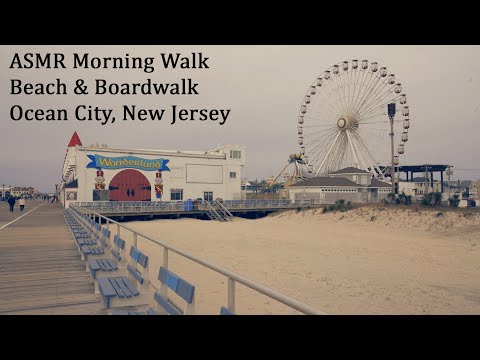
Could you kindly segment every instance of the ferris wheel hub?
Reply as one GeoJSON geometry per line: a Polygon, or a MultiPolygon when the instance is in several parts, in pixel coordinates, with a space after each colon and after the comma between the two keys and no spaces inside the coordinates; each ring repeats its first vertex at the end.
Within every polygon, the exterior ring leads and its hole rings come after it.
{"type": "Polygon", "coordinates": [[[344,118],[340,118],[337,122],[337,126],[341,129],[343,129],[347,127],[347,123],[348,123],[346,119],[344,118]]]}
{"type": "Polygon", "coordinates": [[[354,128],[358,128],[358,126],[359,124],[357,119],[353,118],[345,117],[343,117],[337,120],[337,126],[339,129],[354,128]]]}

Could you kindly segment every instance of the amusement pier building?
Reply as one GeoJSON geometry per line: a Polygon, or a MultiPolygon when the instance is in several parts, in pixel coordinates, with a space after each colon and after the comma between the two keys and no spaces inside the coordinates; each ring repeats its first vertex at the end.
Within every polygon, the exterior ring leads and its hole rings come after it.
{"type": "Polygon", "coordinates": [[[67,208],[70,202],[113,201],[171,201],[201,198],[210,201],[220,198],[227,200],[241,200],[244,196],[241,187],[242,171],[245,164],[245,147],[238,145],[228,145],[207,151],[147,150],[137,149],[112,148],[104,146],[84,146],[75,131],[68,145],[63,167],[62,180],[59,192],[61,201],[67,208]]]}

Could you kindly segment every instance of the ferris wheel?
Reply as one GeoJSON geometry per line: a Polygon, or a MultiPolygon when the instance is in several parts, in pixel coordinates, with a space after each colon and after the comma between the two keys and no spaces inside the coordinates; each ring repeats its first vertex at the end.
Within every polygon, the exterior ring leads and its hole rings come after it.
{"type": "Polygon", "coordinates": [[[383,178],[391,159],[390,121],[387,112],[387,104],[396,102],[396,114],[394,122],[394,164],[399,165],[399,156],[404,154],[410,125],[409,110],[407,103],[407,96],[403,91],[401,83],[397,82],[395,75],[387,72],[387,67],[382,67],[376,62],[351,60],[336,64],[321,73],[309,88],[302,103],[298,120],[298,142],[302,158],[316,176],[330,173],[343,168],[352,166],[371,172],[375,177],[383,178]]]}

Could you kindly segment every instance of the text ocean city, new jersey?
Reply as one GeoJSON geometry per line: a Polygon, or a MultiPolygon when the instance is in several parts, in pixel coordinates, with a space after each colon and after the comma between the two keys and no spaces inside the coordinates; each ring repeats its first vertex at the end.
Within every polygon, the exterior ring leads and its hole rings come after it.
{"type": "MultiPolygon", "coordinates": [[[[126,121],[156,121],[167,120],[172,125],[179,122],[196,121],[212,121],[216,122],[220,125],[224,125],[231,113],[231,109],[192,109],[180,108],[176,105],[171,105],[170,110],[170,115],[167,115],[167,108],[145,108],[134,105],[124,105],[118,107],[117,111],[121,109],[121,120],[126,121]]],[[[65,121],[69,120],[69,112],[65,109],[25,109],[19,105],[14,105],[10,110],[10,116],[13,121],[44,121],[48,122],[65,121]]],[[[78,105],[74,111],[74,118],[79,121],[90,121],[97,122],[102,125],[111,124],[115,123],[117,117],[113,109],[102,108],[98,106],[84,105],[78,105]]]]}

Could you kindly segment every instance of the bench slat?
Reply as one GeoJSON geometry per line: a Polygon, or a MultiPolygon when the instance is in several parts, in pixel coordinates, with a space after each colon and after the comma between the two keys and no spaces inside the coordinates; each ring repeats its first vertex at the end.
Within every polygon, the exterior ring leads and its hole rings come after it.
{"type": "Polygon", "coordinates": [[[179,279],[179,280],[176,293],[186,301],[190,304],[192,303],[194,294],[195,287],[184,280],[183,279],[179,279]]]}
{"type": "Polygon", "coordinates": [[[138,271],[131,266],[129,265],[127,265],[127,269],[132,276],[141,284],[143,284],[144,280],[144,278],[138,272],[138,271]]]}
{"type": "Polygon", "coordinates": [[[118,297],[122,298],[126,297],[124,293],[119,285],[117,281],[117,279],[121,279],[119,278],[107,278],[109,279],[111,284],[115,291],[115,292],[118,297]]]}
{"type": "Polygon", "coordinates": [[[98,281],[99,289],[102,295],[106,297],[109,297],[117,295],[117,294],[114,288],[110,282],[108,278],[101,278],[96,281],[98,281]]]}
{"type": "Polygon", "coordinates": [[[124,283],[126,285],[133,295],[134,296],[136,296],[140,294],[136,287],[133,284],[127,277],[123,277],[124,283]]]}
{"type": "Polygon", "coordinates": [[[148,264],[148,256],[147,256],[138,250],[136,247],[132,246],[130,249],[130,254],[131,258],[143,267],[146,268],[148,264]]]}
{"type": "Polygon", "coordinates": [[[101,268],[101,267],[96,260],[90,260],[88,261],[89,265],[89,268],[94,271],[102,269],[101,268]]]}
{"type": "Polygon", "coordinates": [[[223,306],[222,306],[220,311],[220,315],[236,315],[236,314],[227,308],[223,306]]]}
{"type": "Polygon", "coordinates": [[[112,255],[119,261],[123,260],[122,259],[120,255],[117,251],[113,250],[111,250],[112,255]]]}
{"type": "Polygon", "coordinates": [[[133,296],[132,292],[130,290],[125,284],[124,282],[125,278],[120,278],[122,279],[117,280],[117,283],[123,292],[125,296],[125,297],[129,298],[133,296]]]}
{"type": "Polygon", "coordinates": [[[173,305],[169,303],[167,299],[166,299],[158,293],[157,292],[154,294],[154,298],[155,300],[168,314],[173,315],[181,315],[181,314],[173,305]]]}
{"type": "Polygon", "coordinates": [[[186,281],[182,279],[172,272],[168,270],[163,267],[160,267],[159,275],[158,278],[161,282],[165,284],[177,294],[189,303],[192,303],[195,289],[195,287],[186,281]]]}
{"type": "Polygon", "coordinates": [[[125,310],[113,310],[112,313],[112,315],[129,315],[129,312],[125,310]]]}
{"type": "Polygon", "coordinates": [[[125,244],[126,244],[124,240],[122,239],[117,235],[115,235],[114,240],[114,244],[118,247],[123,250],[125,248],[125,244]]]}
{"type": "Polygon", "coordinates": [[[148,264],[148,256],[147,256],[140,252],[140,256],[139,257],[138,262],[142,267],[146,268],[148,264]]]}

